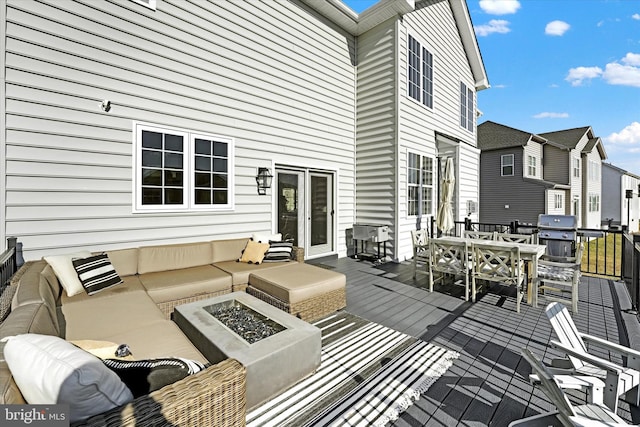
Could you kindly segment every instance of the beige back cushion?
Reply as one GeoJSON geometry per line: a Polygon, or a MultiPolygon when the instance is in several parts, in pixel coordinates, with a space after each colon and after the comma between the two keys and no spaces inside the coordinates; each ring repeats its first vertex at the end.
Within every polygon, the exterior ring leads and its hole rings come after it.
{"type": "Polygon", "coordinates": [[[128,276],[137,274],[138,264],[138,248],[133,248],[131,249],[127,249],[107,251],[106,253],[119,276],[128,276]]]}
{"type": "Polygon", "coordinates": [[[213,250],[213,262],[230,261],[238,260],[242,256],[242,252],[245,248],[250,238],[241,238],[239,239],[217,240],[211,242],[213,250]]]}
{"type": "Polygon", "coordinates": [[[137,270],[139,274],[154,272],[180,269],[205,265],[213,263],[212,250],[210,242],[202,242],[200,243],[195,243],[140,247],[139,252],[138,266],[137,270]]]}

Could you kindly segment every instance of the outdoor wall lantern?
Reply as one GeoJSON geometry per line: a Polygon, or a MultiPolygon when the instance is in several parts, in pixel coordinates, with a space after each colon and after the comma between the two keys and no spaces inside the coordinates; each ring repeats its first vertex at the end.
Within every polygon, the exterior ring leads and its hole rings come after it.
{"type": "Polygon", "coordinates": [[[256,180],[258,192],[259,195],[265,195],[268,188],[271,188],[272,179],[273,177],[270,172],[269,168],[259,167],[257,177],[256,175],[256,180]]]}

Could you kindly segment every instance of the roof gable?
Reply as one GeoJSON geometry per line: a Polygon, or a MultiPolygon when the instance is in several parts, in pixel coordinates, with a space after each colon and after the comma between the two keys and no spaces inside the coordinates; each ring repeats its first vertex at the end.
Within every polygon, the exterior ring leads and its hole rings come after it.
{"type": "Polygon", "coordinates": [[[477,126],[477,137],[478,147],[481,151],[485,151],[525,146],[532,141],[540,143],[546,143],[545,139],[541,138],[537,135],[510,127],[490,121],[487,121],[477,126]]]}
{"type": "Polygon", "coordinates": [[[567,148],[572,149],[576,148],[581,139],[586,135],[589,139],[593,138],[591,127],[583,127],[563,130],[539,134],[539,135],[555,142],[567,148]]]}

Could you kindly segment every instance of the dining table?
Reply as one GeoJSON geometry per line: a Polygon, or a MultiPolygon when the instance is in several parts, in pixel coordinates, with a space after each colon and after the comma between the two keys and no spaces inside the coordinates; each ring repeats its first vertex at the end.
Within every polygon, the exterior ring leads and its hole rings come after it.
{"type": "Polygon", "coordinates": [[[433,241],[454,245],[458,244],[462,246],[466,243],[470,251],[472,244],[484,244],[489,243],[493,245],[502,246],[506,249],[516,246],[519,247],[521,259],[527,263],[530,268],[527,268],[528,272],[527,289],[527,303],[537,308],[537,291],[535,290],[537,281],[538,261],[546,252],[546,245],[534,243],[519,243],[495,240],[478,239],[456,236],[442,236],[432,238],[433,241]],[[529,279],[533,285],[529,286],[529,279]]]}

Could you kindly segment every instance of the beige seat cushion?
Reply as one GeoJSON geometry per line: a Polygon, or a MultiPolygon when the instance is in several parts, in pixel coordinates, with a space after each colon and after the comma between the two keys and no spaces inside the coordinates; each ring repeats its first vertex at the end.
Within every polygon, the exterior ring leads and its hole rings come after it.
{"type": "Polygon", "coordinates": [[[81,301],[64,303],[62,309],[66,322],[66,340],[73,340],[92,339],[97,340],[109,340],[108,336],[125,332],[133,327],[139,327],[165,319],[164,315],[144,290],[138,290],[96,298],[90,297],[81,301]]]}
{"type": "Polygon", "coordinates": [[[121,344],[125,343],[129,345],[132,356],[136,360],[167,357],[180,357],[199,361],[203,363],[207,363],[207,359],[199,352],[179,328],[176,324],[169,320],[159,320],[138,328],[131,328],[116,334],[108,335],[101,338],[101,339],[121,344]]]}
{"type": "Polygon", "coordinates": [[[298,263],[286,268],[279,268],[271,269],[250,274],[249,279],[249,285],[289,304],[295,304],[331,291],[337,290],[346,286],[346,278],[344,274],[339,273],[303,263],[298,263]]]}
{"type": "Polygon", "coordinates": [[[62,293],[61,299],[62,305],[89,300],[96,300],[100,298],[106,298],[132,292],[136,292],[145,291],[145,289],[137,276],[122,276],[123,283],[114,286],[101,291],[92,295],[88,295],[86,292],[70,297],[65,294],[67,293],[62,293]]]}
{"type": "Polygon", "coordinates": [[[294,265],[297,261],[271,263],[251,264],[235,261],[223,261],[214,263],[214,266],[224,271],[232,276],[233,282],[233,286],[244,285],[249,284],[249,275],[255,272],[259,272],[276,268],[294,265]]]}
{"type": "Polygon", "coordinates": [[[141,282],[151,298],[156,304],[204,294],[222,291],[232,292],[232,279],[230,275],[210,265],[177,270],[167,271],[143,274],[139,276],[141,282]]]}

